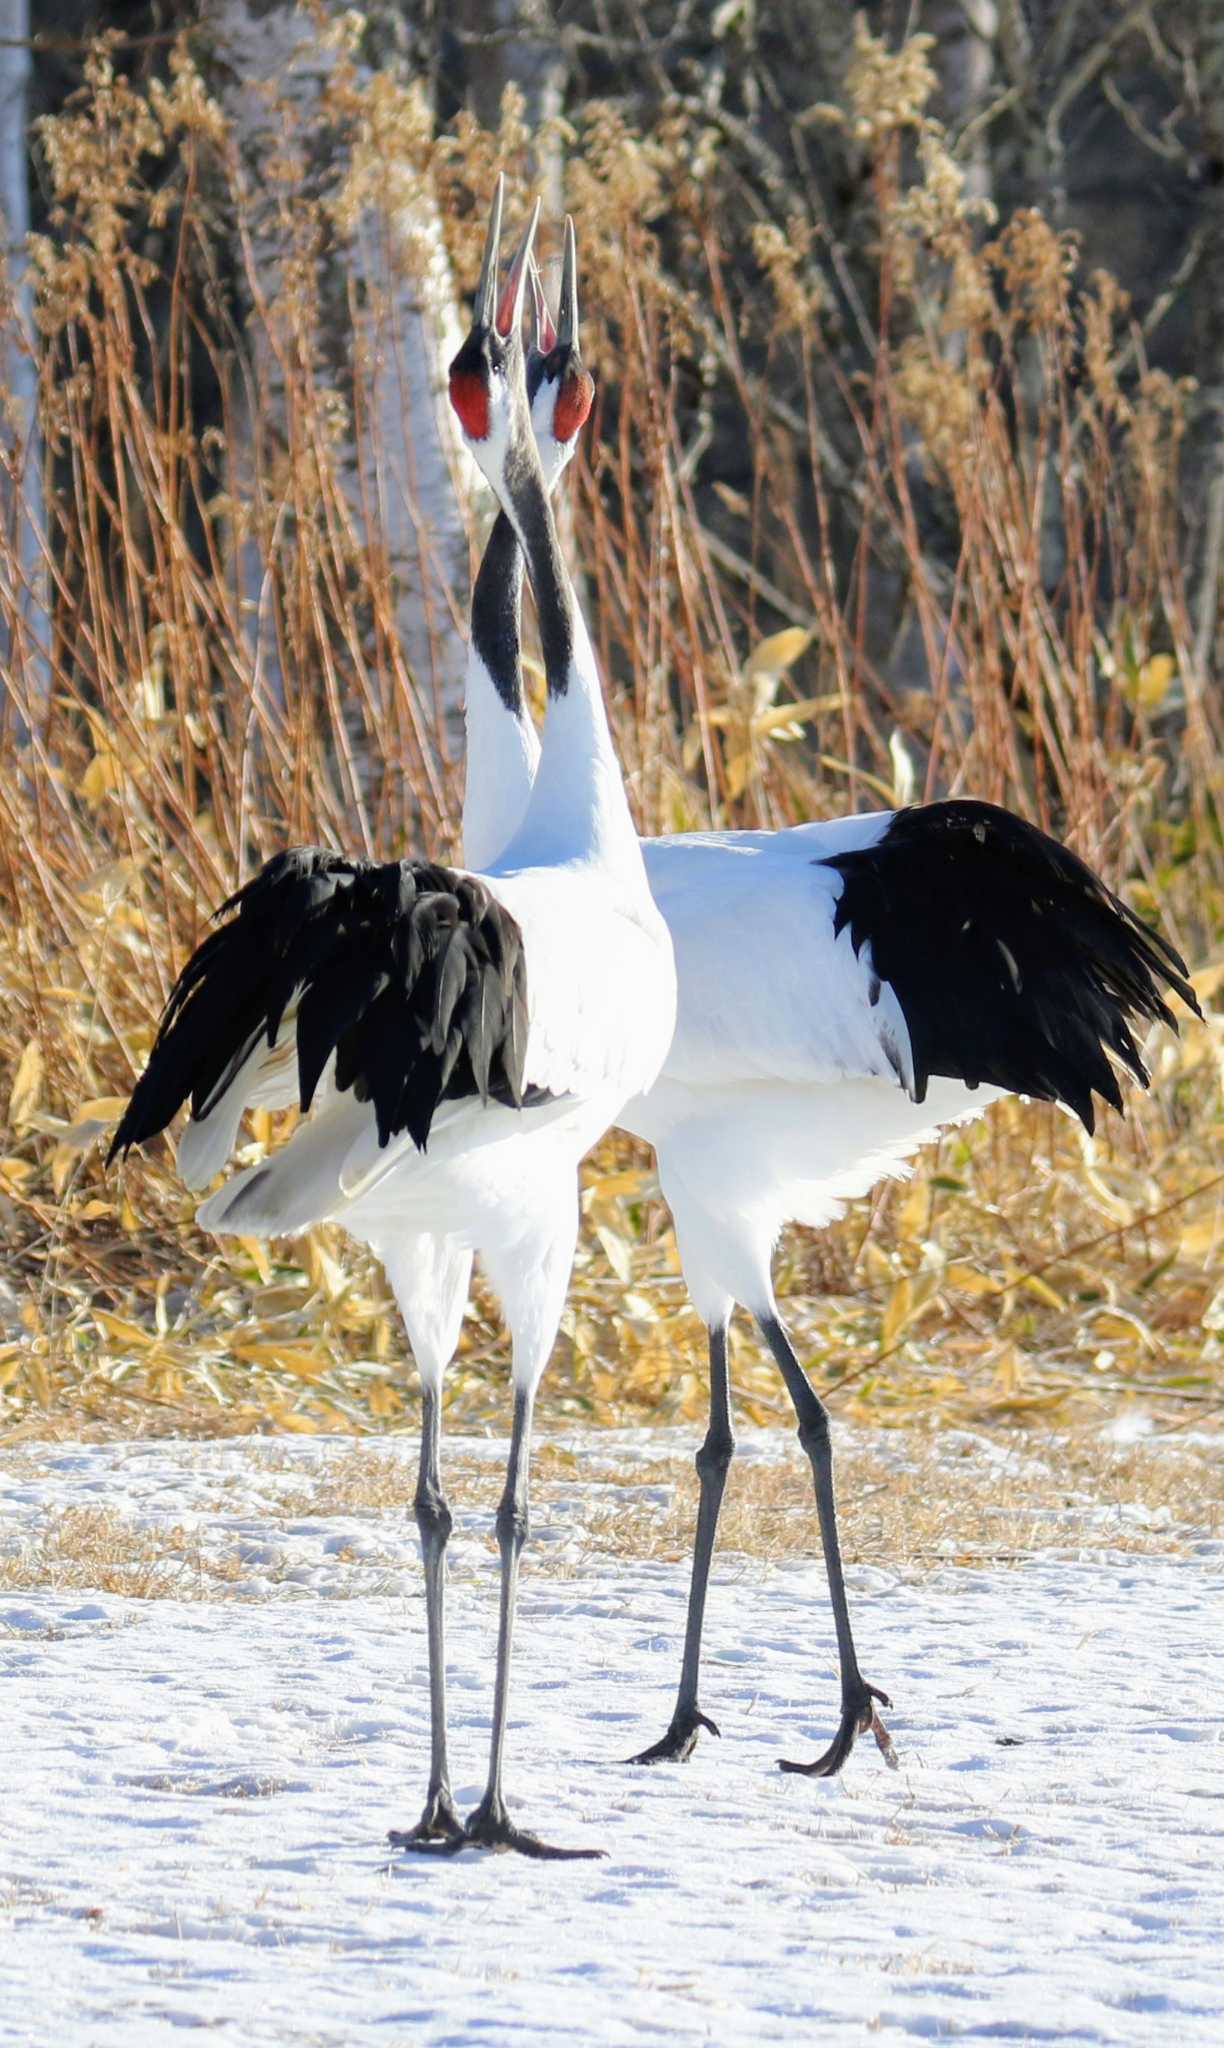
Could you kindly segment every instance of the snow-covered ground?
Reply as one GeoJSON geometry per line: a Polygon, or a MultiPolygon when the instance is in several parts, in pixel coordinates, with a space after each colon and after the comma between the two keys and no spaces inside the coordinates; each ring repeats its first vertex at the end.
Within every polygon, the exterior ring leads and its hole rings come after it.
{"type": "MultiPolygon", "coordinates": [[[[384,1831],[417,1817],[427,1757],[424,1622],[414,1532],[401,1507],[317,1509],[330,1465],[352,1471],[352,1446],[252,1443],[27,1447],[0,1462],[0,2021],[0,2041],[74,2048],[147,2048],[195,2027],[232,2048],[405,2044],[884,2043],[923,2040],[1206,2044],[1224,2041],[1224,1543],[1192,1539],[1163,1557],[1098,1548],[992,1568],[850,1573],[865,1673],[892,1692],[900,1772],[861,1745],[840,1782],[780,1776],[777,1754],[810,1754],[831,1734],[836,1699],[825,1588],[819,1563],[722,1560],[710,1605],[704,1703],[724,1729],[684,1767],[641,1771],[618,1760],[663,1730],[670,1708],[686,1589],[684,1565],[599,1556],[582,1537],[583,1519],[607,1514],[608,1478],[578,1441],[574,1479],[541,1506],[537,1568],[524,1583],[507,1783],[519,1816],[558,1841],[603,1845],[606,1861],[547,1866],[476,1853],[425,1862],[387,1852],[384,1831]],[[87,1589],[91,1552],[110,1586],[147,1556],[147,1597],[87,1589]]],[[[474,1804],[483,1775],[497,1581],[484,1510],[460,1516],[449,1605],[455,1790],[474,1804]]]]}

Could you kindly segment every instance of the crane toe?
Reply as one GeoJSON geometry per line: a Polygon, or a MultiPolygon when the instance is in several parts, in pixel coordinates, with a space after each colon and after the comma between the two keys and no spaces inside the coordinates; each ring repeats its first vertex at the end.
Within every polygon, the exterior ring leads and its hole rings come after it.
{"type": "Polygon", "coordinates": [[[666,1734],[657,1742],[626,1760],[628,1764],[641,1765],[687,1761],[695,1749],[699,1732],[703,1728],[716,1737],[720,1737],[721,1731],[715,1722],[696,1706],[675,1712],[666,1734]]]}
{"type": "Polygon", "coordinates": [[[389,1829],[387,1839],[390,1846],[413,1851],[452,1852],[465,1845],[467,1838],[448,1790],[436,1790],[429,1793],[420,1821],[413,1828],[405,1830],[389,1829]]]}
{"type": "Polygon", "coordinates": [[[841,1719],[836,1736],[825,1752],[809,1764],[778,1758],[778,1767],[782,1772],[818,1777],[833,1777],[841,1770],[852,1750],[859,1734],[870,1732],[890,1769],[899,1769],[899,1759],[890,1735],[877,1709],[877,1702],[886,1708],[892,1705],[889,1697],[877,1688],[860,1679],[844,1694],[841,1719]]]}
{"type": "Polygon", "coordinates": [[[600,1860],[608,1853],[599,1847],[563,1847],[552,1845],[512,1822],[502,1801],[485,1798],[469,1817],[463,1832],[463,1842],[468,1845],[495,1850],[515,1852],[536,1860],[600,1860]]]}

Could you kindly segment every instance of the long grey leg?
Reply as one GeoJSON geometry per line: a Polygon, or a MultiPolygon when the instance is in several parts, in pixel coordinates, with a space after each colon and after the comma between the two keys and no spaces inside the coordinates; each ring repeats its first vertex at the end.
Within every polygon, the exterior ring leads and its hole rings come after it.
{"type": "Polygon", "coordinates": [[[852,1750],[857,1735],[870,1729],[887,1763],[895,1768],[898,1762],[890,1737],[875,1707],[891,1705],[887,1696],[861,1678],[851,1628],[837,1526],[828,1413],[806,1377],[779,1319],[759,1316],[759,1326],[780,1369],[797,1415],[799,1440],[811,1463],[819,1522],[838,1645],[842,1696],[842,1712],[838,1732],[828,1749],[813,1762],[805,1764],[779,1760],[781,1770],[815,1776],[833,1776],[840,1770],[852,1750]]]}
{"type": "Polygon", "coordinates": [[[735,1447],[731,1423],[727,1358],[727,1328],[725,1324],[709,1330],[710,1404],[709,1427],[695,1459],[700,1489],[681,1676],[674,1712],[668,1730],[660,1740],[628,1760],[637,1764],[688,1760],[703,1726],[717,1737],[719,1728],[698,1706],[698,1691],[701,1644],[709,1574],[726,1478],[735,1447]]]}
{"type": "Polygon", "coordinates": [[[445,1590],[445,1550],[454,1523],[440,1480],[440,1388],[426,1384],[423,1390],[420,1460],[414,1507],[424,1563],[428,1638],[431,1724],[431,1765],[426,1801],[420,1822],[410,1830],[392,1830],[387,1838],[394,1847],[418,1848],[442,1842],[446,1846],[459,1846],[465,1837],[453,1803],[448,1773],[445,1672],[444,1600],[445,1590]]]}
{"type": "Polygon", "coordinates": [[[501,1591],[494,1706],[488,1780],[484,1797],[466,1823],[465,1838],[478,1846],[513,1849],[539,1859],[575,1860],[599,1857],[605,1852],[598,1849],[568,1849],[553,1847],[511,1822],[504,1802],[501,1783],[517,1593],[518,1562],[529,1531],[528,1481],[534,1389],[516,1388],[511,1444],[506,1479],[495,1523],[501,1557],[501,1591]]]}

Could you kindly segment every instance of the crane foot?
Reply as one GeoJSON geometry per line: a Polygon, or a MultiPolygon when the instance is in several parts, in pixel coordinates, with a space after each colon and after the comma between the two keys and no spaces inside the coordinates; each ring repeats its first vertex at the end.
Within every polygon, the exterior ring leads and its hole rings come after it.
{"type": "Polygon", "coordinates": [[[500,1797],[486,1797],[470,1816],[463,1831],[463,1845],[502,1851],[512,1851],[536,1860],[596,1860],[604,1857],[606,1853],[602,1848],[573,1848],[550,1845],[532,1833],[516,1826],[511,1820],[500,1797]]]}
{"type": "Polygon", "coordinates": [[[390,1846],[415,1851],[427,1851],[433,1853],[453,1853],[465,1844],[466,1838],[448,1787],[430,1791],[420,1821],[410,1830],[389,1830],[387,1839],[390,1846]]]}
{"type": "Polygon", "coordinates": [[[833,1777],[840,1771],[852,1751],[858,1735],[870,1731],[889,1769],[899,1768],[899,1759],[890,1735],[877,1710],[876,1702],[888,1709],[892,1704],[887,1695],[860,1679],[843,1694],[842,1714],[837,1734],[827,1750],[812,1762],[804,1763],[779,1758],[778,1765],[783,1772],[818,1777],[833,1777]]]}
{"type": "Polygon", "coordinates": [[[686,1762],[695,1748],[700,1730],[704,1728],[716,1737],[720,1737],[720,1730],[715,1722],[694,1706],[677,1710],[664,1736],[658,1741],[625,1761],[638,1765],[649,1765],[665,1762],[686,1762]]]}

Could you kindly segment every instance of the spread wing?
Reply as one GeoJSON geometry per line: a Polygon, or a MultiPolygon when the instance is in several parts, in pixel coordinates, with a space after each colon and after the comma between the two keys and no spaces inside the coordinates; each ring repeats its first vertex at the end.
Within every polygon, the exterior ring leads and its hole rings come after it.
{"type": "Polygon", "coordinates": [[[1116,1064],[1147,1082],[1134,1032],[1151,1021],[1175,1022],[1163,995],[1170,989],[1197,1010],[1183,961],[1165,939],[1149,929],[1071,852],[1037,829],[993,805],[965,800],[778,832],[688,836],[643,843],[652,890],[672,931],[681,988],[677,1029],[665,1075],[697,1085],[761,1079],[815,1085],[847,1078],[892,1077],[920,1104],[935,1076],[1062,1102],[1093,1129],[1095,1095],[1121,1108],[1116,1064]]]}
{"type": "Polygon", "coordinates": [[[243,1107],[254,1099],[283,1099],[291,1071],[300,1108],[309,1110],[326,1071],[335,1090],[370,1106],[381,1146],[403,1131],[423,1150],[440,1104],[466,1097],[522,1105],[528,1032],[527,968],[521,933],[513,917],[477,876],[420,862],[368,863],[305,847],[279,855],[221,908],[222,923],[193,954],[171,994],[153,1049],[112,1140],[111,1158],[163,1130],[186,1100],[200,1123],[211,1118],[231,1140],[243,1107]]]}

